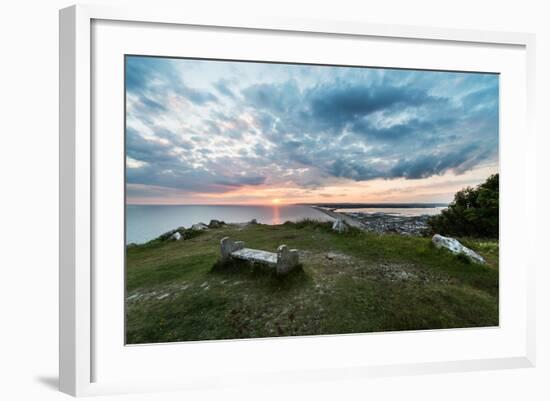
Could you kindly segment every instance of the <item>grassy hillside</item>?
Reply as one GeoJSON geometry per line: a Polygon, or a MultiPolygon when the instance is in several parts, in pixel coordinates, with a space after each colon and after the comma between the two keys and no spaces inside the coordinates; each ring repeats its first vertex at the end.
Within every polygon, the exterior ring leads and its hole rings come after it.
{"type": "Polygon", "coordinates": [[[177,241],[156,241],[127,248],[127,343],[140,343],[325,334],[486,326],[498,325],[498,242],[461,239],[462,243],[485,257],[489,264],[484,266],[471,263],[432,246],[429,238],[370,234],[354,230],[345,234],[336,234],[330,230],[330,224],[306,222],[274,226],[262,225],[227,225],[217,229],[211,229],[192,239],[177,241]],[[223,266],[216,263],[219,256],[219,240],[225,236],[244,241],[248,247],[274,251],[282,243],[299,250],[303,267],[285,277],[277,277],[266,267],[238,262],[223,266]]]}

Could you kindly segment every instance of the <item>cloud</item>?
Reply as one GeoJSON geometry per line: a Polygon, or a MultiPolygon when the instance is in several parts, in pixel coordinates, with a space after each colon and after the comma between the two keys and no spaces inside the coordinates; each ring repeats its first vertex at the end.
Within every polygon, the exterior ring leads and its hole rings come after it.
{"type": "Polygon", "coordinates": [[[156,99],[165,99],[167,94],[172,93],[176,95],[181,96],[193,103],[200,105],[209,102],[214,102],[218,99],[213,93],[197,89],[190,86],[185,82],[182,75],[176,67],[176,65],[186,60],[180,60],[151,57],[127,56],[126,65],[125,83],[127,92],[136,95],[144,107],[144,109],[153,109],[150,111],[157,111],[165,109],[165,106],[160,104],[156,99]]]}
{"type": "Polygon", "coordinates": [[[250,105],[256,109],[269,111],[278,115],[283,113],[292,112],[292,109],[299,106],[302,98],[298,85],[295,80],[292,79],[278,84],[264,83],[254,84],[246,88],[242,91],[243,95],[250,105]]]}
{"type": "Polygon", "coordinates": [[[450,170],[453,170],[458,173],[462,173],[476,165],[487,156],[487,152],[482,150],[479,145],[473,143],[465,146],[459,149],[442,152],[430,152],[399,160],[392,168],[390,172],[391,177],[402,177],[410,179],[426,178],[435,175],[441,175],[450,170]]]}
{"type": "Polygon", "coordinates": [[[230,89],[229,85],[229,81],[224,79],[221,79],[213,84],[213,85],[219,93],[230,98],[234,98],[235,96],[234,92],[230,89]]]}
{"type": "Polygon", "coordinates": [[[126,60],[126,83],[129,96],[127,107],[127,155],[139,168],[128,169],[129,183],[205,193],[223,193],[246,187],[277,187],[322,188],[344,180],[360,182],[378,179],[421,179],[450,173],[460,175],[487,164],[498,165],[498,75],[419,71],[278,65],[271,71],[270,64],[183,60],[140,57],[126,60]]]}
{"type": "Polygon", "coordinates": [[[429,95],[426,91],[405,86],[370,86],[366,84],[352,84],[342,85],[336,81],[313,89],[308,95],[312,117],[323,120],[331,121],[338,125],[352,121],[360,117],[365,117],[382,110],[392,110],[397,107],[420,106],[430,102],[435,102],[439,100],[429,95]]]}
{"type": "Polygon", "coordinates": [[[148,139],[132,128],[128,128],[126,136],[127,160],[126,181],[130,184],[140,184],[171,188],[176,188],[188,191],[218,193],[244,186],[255,186],[263,184],[266,180],[266,176],[261,176],[252,171],[235,173],[240,168],[240,164],[227,160],[215,161],[204,157],[202,150],[207,150],[206,155],[210,154],[207,149],[201,149],[197,152],[191,152],[184,150],[180,152],[176,151],[182,144],[183,140],[168,131],[162,131],[160,136],[152,136],[148,139]]]}
{"type": "Polygon", "coordinates": [[[259,100],[260,110],[269,112],[269,116],[261,115],[263,130],[269,138],[277,138],[275,153],[285,155],[289,161],[317,168],[328,176],[360,181],[382,178],[389,179],[398,178],[417,179],[443,174],[449,170],[461,174],[487,161],[495,162],[498,150],[498,79],[488,80],[484,77],[479,87],[459,99],[454,99],[451,92],[448,97],[432,95],[429,87],[398,86],[389,76],[380,86],[370,86],[364,82],[343,84],[336,80],[302,91],[300,98],[291,100],[282,96],[276,96],[274,100],[266,101],[266,93],[280,94],[286,85],[273,84],[272,90],[263,84],[259,100]],[[286,113],[274,121],[273,116],[280,116],[281,109],[286,113]],[[290,104],[298,106],[289,109],[290,104]]]}
{"type": "Polygon", "coordinates": [[[244,176],[242,177],[232,177],[222,180],[216,181],[216,184],[229,187],[239,187],[245,185],[250,186],[254,186],[264,184],[266,180],[266,176],[244,176]]]}

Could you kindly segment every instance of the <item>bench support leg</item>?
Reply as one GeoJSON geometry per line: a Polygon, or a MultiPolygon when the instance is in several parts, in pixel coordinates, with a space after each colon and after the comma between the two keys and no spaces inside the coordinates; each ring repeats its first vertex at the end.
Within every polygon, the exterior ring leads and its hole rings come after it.
{"type": "Polygon", "coordinates": [[[280,245],[277,250],[277,262],[276,271],[277,275],[283,275],[289,272],[295,267],[299,265],[299,258],[298,251],[294,249],[290,249],[285,245],[280,245]]]}
{"type": "Polygon", "coordinates": [[[221,260],[224,262],[230,259],[231,257],[231,253],[233,252],[244,248],[244,242],[242,241],[234,241],[229,237],[225,237],[220,240],[221,251],[221,260]]]}

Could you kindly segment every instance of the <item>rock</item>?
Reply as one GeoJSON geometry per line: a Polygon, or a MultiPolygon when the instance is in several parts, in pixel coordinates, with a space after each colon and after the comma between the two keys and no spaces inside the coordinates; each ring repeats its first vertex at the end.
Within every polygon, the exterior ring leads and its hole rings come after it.
{"type": "Polygon", "coordinates": [[[332,227],[333,230],[338,232],[339,233],[343,233],[349,231],[349,227],[344,221],[340,219],[336,219],[333,224],[332,227]]]}
{"type": "Polygon", "coordinates": [[[433,244],[438,248],[444,248],[455,254],[463,254],[475,263],[484,264],[486,263],[483,257],[482,257],[472,250],[462,245],[459,241],[451,237],[447,237],[437,234],[432,237],[433,244]]]}
{"type": "Polygon", "coordinates": [[[129,301],[136,299],[136,300],[143,295],[139,293],[137,293],[127,297],[126,300],[129,301]]]}
{"type": "Polygon", "coordinates": [[[209,228],[220,228],[223,224],[224,226],[225,222],[220,220],[212,219],[208,225],[209,228]]]}
{"type": "Polygon", "coordinates": [[[201,222],[194,224],[191,227],[191,229],[196,231],[200,231],[208,229],[208,226],[205,224],[201,222]]]}
{"type": "Polygon", "coordinates": [[[162,234],[158,237],[157,236],[156,240],[165,241],[170,239],[172,235],[177,231],[175,230],[171,230],[162,234]]]}
{"type": "Polygon", "coordinates": [[[173,233],[169,238],[170,240],[174,240],[178,241],[183,238],[181,234],[177,231],[173,233]]]}
{"type": "Polygon", "coordinates": [[[255,219],[250,220],[248,224],[253,225],[258,224],[257,219],[253,218],[255,219]]]}

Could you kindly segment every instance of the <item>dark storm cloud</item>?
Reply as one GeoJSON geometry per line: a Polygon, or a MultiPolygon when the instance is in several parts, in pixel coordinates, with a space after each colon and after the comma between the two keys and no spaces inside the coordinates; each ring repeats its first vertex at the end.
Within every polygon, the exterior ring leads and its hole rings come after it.
{"type": "Polygon", "coordinates": [[[359,117],[365,117],[377,111],[392,109],[396,107],[406,107],[410,105],[419,106],[429,102],[434,102],[439,100],[429,95],[426,91],[408,87],[387,86],[381,87],[373,87],[361,84],[342,86],[337,82],[315,88],[309,95],[310,106],[312,117],[317,119],[333,121],[334,124],[338,124],[350,122],[359,117]]]}
{"type": "Polygon", "coordinates": [[[429,152],[400,160],[395,164],[391,170],[391,175],[395,177],[402,177],[412,179],[425,178],[434,175],[439,175],[453,168],[456,172],[463,172],[474,166],[481,161],[487,156],[487,151],[481,150],[478,144],[473,143],[467,145],[460,149],[443,152],[429,152]]]}
{"type": "Polygon", "coordinates": [[[260,176],[240,177],[232,177],[228,179],[224,180],[220,180],[215,182],[216,184],[231,187],[238,187],[246,185],[250,185],[254,186],[264,184],[266,180],[266,176],[260,176]]]}

